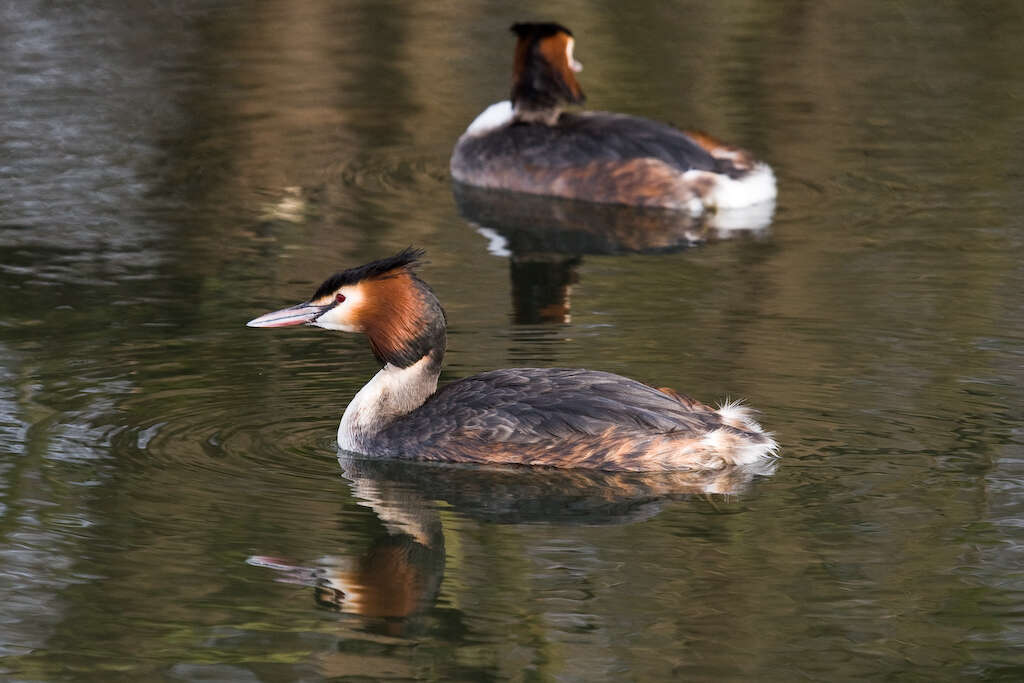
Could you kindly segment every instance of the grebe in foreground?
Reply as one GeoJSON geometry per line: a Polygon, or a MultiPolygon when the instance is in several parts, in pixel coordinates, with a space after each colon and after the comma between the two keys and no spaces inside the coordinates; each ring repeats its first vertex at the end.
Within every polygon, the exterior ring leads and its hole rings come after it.
{"type": "Polygon", "coordinates": [[[568,28],[554,23],[517,23],[510,28],[517,36],[511,99],[490,106],[472,122],[455,146],[450,165],[452,176],[459,182],[489,188],[594,201],[687,210],[696,214],[707,208],[720,209],[739,208],[773,200],[776,194],[775,178],[769,166],[754,159],[747,151],[726,145],[702,133],[684,132],[664,124],[634,116],[601,112],[562,113],[562,104],[582,104],[586,98],[573,73],[583,68],[573,57],[574,39],[568,28]]]}
{"type": "Polygon", "coordinates": [[[413,271],[423,251],[407,249],[394,256],[341,272],[327,279],[308,301],[258,317],[247,324],[253,327],[277,327],[304,324],[367,335],[371,349],[383,368],[356,394],[345,411],[337,434],[340,449],[375,457],[473,463],[528,465],[627,471],[704,470],[751,464],[772,456],[778,445],[741,407],[730,403],[716,410],[670,389],[657,389],[621,376],[592,370],[519,368],[491,371],[454,382],[436,390],[446,344],[446,315],[432,290],[413,271]]]}

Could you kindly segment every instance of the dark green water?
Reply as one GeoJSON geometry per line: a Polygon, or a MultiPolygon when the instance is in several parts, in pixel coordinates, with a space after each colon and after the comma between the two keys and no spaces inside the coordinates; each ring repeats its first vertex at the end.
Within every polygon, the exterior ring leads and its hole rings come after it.
{"type": "Polygon", "coordinates": [[[1019,134],[1024,126],[1024,12],[1013,2],[529,3],[256,2],[84,3],[22,1],[0,6],[0,678],[31,681],[602,680],[1018,680],[1024,677],[1024,161],[1019,134]],[[744,396],[782,443],[783,458],[773,475],[699,480],[563,475],[338,461],[333,440],[343,406],[376,368],[363,339],[311,329],[252,330],[245,320],[303,298],[330,272],[394,252],[411,243],[429,250],[424,276],[440,294],[451,322],[446,380],[510,365],[587,366],[677,388],[707,401],[744,396]],[[780,194],[772,222],[759,232],[651,231],[663,218],[544,203],[456,200],[446,167],[452,144],[473,117],[508,89],[512,20],[554,17],[575,30],[589,104],[701,128],[754,150],[777,170],[780,194]]]}

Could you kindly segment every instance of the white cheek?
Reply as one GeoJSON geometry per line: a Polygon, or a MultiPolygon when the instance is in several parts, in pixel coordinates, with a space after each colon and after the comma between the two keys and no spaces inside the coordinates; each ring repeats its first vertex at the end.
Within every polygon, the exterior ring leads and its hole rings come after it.
{"type": "Polygon", "coordinates": [[[363,331],[362,329],[354,325],[342,322],[336,322],[328,319],[330,316],[322,316],[314,322],[313,325],[326,329],[354,333],[358,333],[363,331]]]}
{"type": "Polygon", "coordinates": [[[570,39],[567,43],[566,48],[566,55],[567,61],[572,71],[579,72],[583,70],[582,64],[574,59],[573,53],[574,47],[574,40],[570,39]]]}
{"type": "Polygon", "coordinates": [[[358,324],[355,313],[359,308],[362,302],[362,294],[358,289],[346,290],[342,292],[346,297],[345,301],[337,305],[314,321],[313,325],[326,329],[354,333],[364,332],[362,325],[358,324]]]}

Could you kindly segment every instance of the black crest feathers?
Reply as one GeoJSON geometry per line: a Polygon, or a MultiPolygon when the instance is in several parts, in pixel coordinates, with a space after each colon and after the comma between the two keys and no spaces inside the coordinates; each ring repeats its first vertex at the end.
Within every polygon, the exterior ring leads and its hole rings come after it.
{"type": "Polygon", "coordinates": [[[426,252],[422,249],[409,246],[393,256],[374,261],[367,264],[336,273],[323,282],[310,300],[314,300],[331,294],[341,286],[354,284],[361,281],[385,276],[399,269],[413,269],[420,264],[426,252]]]}
{"type": "Polygon", "coordinates": [[[550,22],[542,23],[520,22],[512,25],[509,30],[521,39],[528,38],[539,39],[554,35],[561,32],[573,37],[572,32],[567,28],[557,23],[550,22]]]}

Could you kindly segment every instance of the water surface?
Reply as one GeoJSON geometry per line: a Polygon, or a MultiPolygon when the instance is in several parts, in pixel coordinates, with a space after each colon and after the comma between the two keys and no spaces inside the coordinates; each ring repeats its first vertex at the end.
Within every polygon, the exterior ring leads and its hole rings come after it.
{"type": "Polygon", "coordinates": [[[28,1],[0,6],[0,448],[0,675],[16,680],[795,680],[1019,680],[1024,642],[1024,389],[1022,81],[1024,15],[1014,3],[901,2],[545,4],[321,2],[66,3],[28,1]],[[445,303],[451,327],[444,382],[502,365],[583,366],[625,374],[713,401],[743,396],[782,443],[782,462],[759,476],[636,478],[338,461],[333,434],[347,400],[376,369],[363,339],[311,329],[251,330],[246,319],[307,297],[323,277],[411,244],[429,250],[423,273],[445,303]],[[474,115],[507,92],[513,20],[555,18],[575,30],[589,105],[704,129],[754,150],[776,168],[781,193],[772,213],[731,230],[620,210],[470,196],[452,187],[446,167],[451,145],[474,115]]]}

